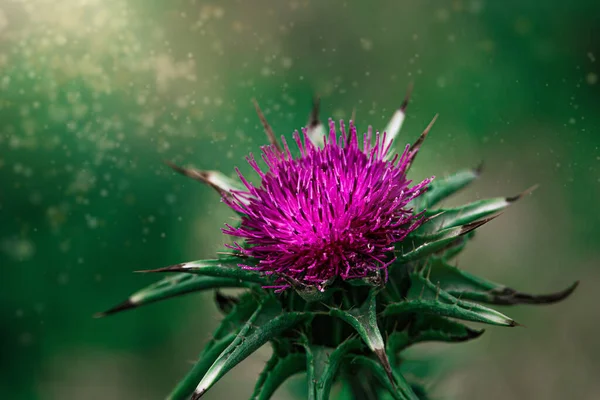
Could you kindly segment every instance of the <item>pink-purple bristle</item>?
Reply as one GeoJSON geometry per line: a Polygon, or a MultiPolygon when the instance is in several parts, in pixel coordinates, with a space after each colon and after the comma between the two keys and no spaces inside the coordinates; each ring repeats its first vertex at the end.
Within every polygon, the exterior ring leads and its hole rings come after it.
{"type": "Polygon", "coordinates": [[[391,162],[384,160],[392,145],[386,142],[386,135],[377,133],[373,145],[371,128],[363,137],[363,149],[359,148],[356,127],[351,121],[347,129],[341,121],[339,140],[334,122],[329,120],[329,137],[323,148],[316,147],[308,136],[306,129],[294,133],[294,139],[302,155],[294,160],[285,140],[283,152],[264,148],[262,157],[268,167],[267,173],[261,170],[253,157],[248,158],[249,163],[262,179],[261,187],[254,187],[237,171],[248,192],[233,193],[232,198],[224,201],[243,216],[240,228],[226,227],[224,233],[245,239],[247,246],[236,244],[229,246],[244,255],[255,258],[258,262],[254,267],[244,266],[276,277],[274,288],[284,290],[290,286],[287,279],[322,288],[334,278],[351,279],[372,276],[383,270],[386,278],[388,266],[394,261],[393,244],[402,240],[423,222],[421,214],[414,215],[408,207],[409,202],[422,193],[431,179],[412,186],[406,175],[411,158],[411,149],[408,145],[401,155],[395,155],[391,162]]]}

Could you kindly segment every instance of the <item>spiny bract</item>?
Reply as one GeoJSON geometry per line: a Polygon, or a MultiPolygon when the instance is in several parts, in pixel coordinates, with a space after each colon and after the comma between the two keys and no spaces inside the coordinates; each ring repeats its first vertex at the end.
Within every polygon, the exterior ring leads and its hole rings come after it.
{"type": "Polygon", "coordinates": [[[262,157],[268,168],[264,173],[251,155],[247,160],[262,180],[259,188],[252,185],[237,171],[242,183],[219,173],[169,165],[178,172],[213,186],[240,218],[238,226],[227,225],[223,233],[237,237],[227,256],[161,268],[150,272],[178,272],[134,294],[124,302],[100,315],[106,315],[192,292],[215,289],[217,305],[226,316],[194,366],[167,399],[199,398],[232,368],[269,341],[274,352],[259,377],[251,399],[268,399],[289,376],[306,371],[309,399],[329,399],[333,382],[342,382],[341,398],[425,399],[424,381],[411,373],[411,362],[400,355],[411,344],[427,341],[459,342],[475,338],[484,333],[456,321],[460,320],[515,327],[516,321],[482,304],[545,304],[562,300],[574,291],[577,282],[562,292],[533,296],[474,276],[450,264],[478,228],[522,196],[501,197],[473,202],[456,208],[433,208],[437,203],[471,183],[479,174],[479,169],[464,170],[443,179],[429,179],[414,185],[405,176],[432,124],[428,126],[418,140],[399,155],[392,152],[392,144],[404,120],[408,96],[381,135],[370,130],[360,140],[351,121],[348,134],[342,122],[339,138],[331,120],[328,136],[318,118],[318,101],[314,107],[308,127],[293,135],[301,154],[295,158],[282,136],[283,149],[256,104],[257,111],[271,144],[262,148],[262,157]],[[242,294],[233,298],[217,291],[223,288],[243,288],[242,294]]]}

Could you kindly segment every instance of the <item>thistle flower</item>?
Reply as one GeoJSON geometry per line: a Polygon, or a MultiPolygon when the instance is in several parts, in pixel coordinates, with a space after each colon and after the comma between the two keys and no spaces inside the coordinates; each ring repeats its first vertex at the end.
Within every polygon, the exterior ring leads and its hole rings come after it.
{"type": "Polygon", "coordinates": [[[268,170],[263,171],[251,155],[247,160],[262,180],[259,186],[252,185],[238,170],[239,182],[215,171],[200,171],[167,163],[176,171],[212,186],[241,218],[238,226],[227,225],[223,233],[236,237],[227,254],[216,259],[190,262],[145,272],[179,272],[137,292],[99,317],[196,291],[215,289],[217,306],[226,315],[190,372],[177,386],[167,399],[198,399],[224,375],[261,346],[270,341],[274,353],[260,375],[251,399],[268,399],[289,376],[305,371],[308,399],[329,399],[333,382],[340,382],[343,387],[341,398],[426,399],[425,382],[412,373],[414,365],[402,356],[402,351],[413,344],[428,341],[459,342],[476,338],[484,332],[463,325],[460,320],[504,326],[518,326],[513,319],[484,305],[547,304],[566,299],[575,289],[577,282],[562,291],[545,295],[530,295],[472,275],[450,264],[453,258],[462,251],[477,229],[526,194],[482,200],[453,208],[434,208],[439,202],[468,185],[480,175],[480,169],[468,169],[442,179],[428,179],[413,185],[406,175],[435,119],[415,142],[397,155],[391,148],[404,119],[408,96],[383,132],[373,135],[371,128],[360,140],[352,121],[347,130],[341,121],[339,137],[330,119],[328,135],[318,119],[318,102],[313,108],[308,127],[293,135],[301,155],[294,157],[283,136],[281,147],[257,104],[256,109],[271,143],[261,151],[268,170]],[[242,288],[242,294],[232,297],[221,294],[221,288],[242,288]]]}
{"type": "Polygon", "coordinates": [[[343,280],[380,276],[381,270],[387,275],[387,267],[396,259],[393,255],[394,244],[401,241],[424,221],[422,213],[414,214],[408,204],[425,191],[431,178],[413,186],[405,175],[416,152],[407,145],[403,153],[388,160],[392,141],[385,135],[376,134],[374,146],[371,128],[363,137],[361,150],[356,128],[351,120],[348,136],[344,124],[340,122],[341,135],[338,139],[334,122],[329,120],[329,138],[324,138],[323,148],[314,145],[308,135],[308,128],[303,128],[303,138],[295,131],[294,139],[301,153],[299,158],[294,159],[283,136],[284,150],[275,145],[263,147],[262,157],[268,167],[268,172],[263,172],[254,158],[248,156],[248,162],[261,178],[261,186],[256,188],[238,173],[247,191],[231,191],[231,198],[225,197],[225,202],[242,216],[241,227],[227,226],[223,233],[246,239],[246,247],[236,243],[232,248],[257,261],[256,265],[240,265],[245,268],[276,276],[279,289],[288,289],[290,280],[322,290],[338,276],[343,280]]]}

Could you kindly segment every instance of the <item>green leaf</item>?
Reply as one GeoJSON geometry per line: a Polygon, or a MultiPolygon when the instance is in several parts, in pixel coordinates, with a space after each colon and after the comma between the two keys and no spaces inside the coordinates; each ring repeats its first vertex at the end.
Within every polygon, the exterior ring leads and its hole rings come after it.
{"type": "Polygon", "coordinates": [[[252,264],[252,260],[248,259],[243,259],[236,257],[228,257],[219,259],[201,260],[183,263],[178,264],[162,268],[151,270],[137,271],[146,273],[167,272],[183,272],[192,274],[233,279],[265,285],[269,283],[268,278],[257,272],[241,268],[237,264],[252,264]]]}
{"type": "Polygon", "coordinates": [[[307,369],[308,396],[308,400],[319,400],[323,398],[323,386],[320,379],[322,378],[327,368],[329,353],[333,349],[321,346],[306,346],[307,364],[306,371],[307,369]]]}
{"type": "Polygon", "coordinates": [[[477,338],[483,334],[485,330],[478,330],[472,329],[461,323],[437,316],[429,315],[417,315],[413,324],[410,325],[408,332],[411,344],[427,341],[461,342],[477,338]]]}
{"type": "Polygon", "coordinates": [[[414,344],[429,341],[454,342],[460,342],[475,339],[485,332],[484,331],[471,329],[463,324],[435,315],[421,314],[417,314],[406,330],[392,332],[387,339],[386,350],[392,366],[397,365],[399,360],[398,355],[401,351],[414,344]]]}
{"type": "Polygon", "coordinates": [[[199,360],[183,379],[178,384],[166,399],[169,400],[181,400],[188,399],[193,392],[200,378],[207,372],[210,367],[219,356],[235,339],[237,335],[235,333],[231,333],[218,340],[214,340],[211,346],[207,346],[202,353],[199,360]]]}
{"type": "Polygon", "coordinates": [[[429,280],[413,272],[411,279],[412,284],[407,300],[401,302],[389,304],[383,312],[384,316],[389,316],[410,313],[420,313],[434,315],[490,324],[504,326],[514,326],[518,325],[516,322],[503,314],[479,304],[458,299],[432,284],[429,280]]]}
{"type": "Polygon", "coordinates": [[[454,244],[456,240],[490,221],[496,217],[491,217],[457,227],[448,228],[431,234],[420,235],[414,234],[411,235],[399,244],[400,249],[396,251],[399,252],[398,261],[404,263],[417,260],[443,250],[454,244]]]}
{"type": "Polygon", "coordinates": [[[234,341],[222,352],[203,377],[193,394],[192,399],[198,399],[215,383],[231,369],[268,341],[307,318],[307,314],[296,312],[292,312],[284,313],[279,303],[275,297],[270,296],[262,302],[240,331],[234,341]]]}
{"type": "Polygon", "coordinates": [[[481,306],[477,310],[473,310],[469,305],[465,306],[464,302],[461,304],[450,304],[432,300],[408,300],[403,302],[390,304],[383,313],[388,316],[405,313],[423,313],[427,314],[438,315],[465,320],[503,326],[517,326],[516,322],[500,313],[494,311],[481,306]],[[481,308],[485,309],[483,312],[481,308]]]}
{"type": "Polygon", "coordinates": [[[307,378],[308,386],[309,400],[328,400],[330,397],[331,388],[343,360],[349,353],[362,347],[360,339],[356,338],[352,338],[347,340],[334,349],[322,346],[312,346],[305,342],[306,354],[307,355],[306,362],[307,378]]]}
{"type": "Polygon", "coordinates": [[[530,188],[515,196],[505,197],[500,197],[482,200],[459,206],[454,208],[428,210],[424,213],[429,219],[417,229],[416,233],[421,234],[431,233],[448,228],[468,224],[497,213],[503,210],[521,198],[535,190],[536,186],[530,188]]]}
{"type": "Polygon", "coordinates": [[[430,211],[431,217],[414,232],[419,235],[426,234],[430,234],[441,230],[471,223],[499,212],[506,208],[513,203],[515,198],[498,197],[490,199],[482,200],[471,203],[454,208],[444,209],[436,209],[430,211]]]}
{"type": "MultiPolygon", "coordinates": [[[[245,325],[246,323],[256,311],[259,305],[260,301],[254,293],[245,293],[240,296],[239,301],[223,319],[213,334],[213,341],[218,340],[233,332],[238,332],[241,326],[245,325]]],[[[208,343],[207,347],[212,346],[212,341],[208,343]]]]}
{"type": "Polygon", "coordinates": [[[451,265],[441,258],[435,257],[431,257],[420,272],[421,275],[425,275],[431,282],[440,284],[443,289],[451,293],[478,292],[487,292],[502,286],[475,276],[463,271],[456,267],[451,265]]]}
{"type": "Polygon", "coordinates": [[[343,320],[353,327],[371,350],[376,354],[389,377],[392,381],[392,371],[385,350],[385,345],[377,323],[376,299],[377,293],[377,289],[371,289],[368,296],[363,305],[359,308],[352,309],[347,311],[337,308],[330,308],[330,314],[343,320]]]}
{"type": "Polygon", "coordinates": [[[231,310],[222,321],[215,331],[212,339],[208,342],[195,365],[180,382],[168,398],[167,400],[188,399],[194,390],[200,380],[219,356],[234,340],[237,336],[240,329],[253,314],[258,306],[258,301],[251,293],[245,293],[239,298],[240,302],[233,306],[231,310]]]}
{"type": "Polygon", "coordinates": [[[475,169],[471,169],[460,171],[443,179],[436,179],[429,185],[429,190],[417,199],[415,206],[416,211],[419,211],[430,208],[442,200],[457,192],[466,186],[474,180],[480,175],[480,168],[475,169]]]}
{"type": "Polygon", "coordinates": [[[472,239],[475,235],[475,231],[471,231],[471,232],[459,237],[453,242],[452,241],[449,245],[439,252],[440,256],[444,258],[445,260],[449,260],[455,257],[463,251],[468,241],[472,239]]]}
{"type": "Polygon", "coordinates": [[[450,294],[458,298],[490,304],[504,305],[527,304],[548,304],[557,302],[564,299],[574,292],[579,282],[574,283],[566,289],[554,293],[539,295],[535,295],[519,292],[503,285],[499,284],[480,278],[449,264],[441,258],[433,257],[428,262],[422,273],[427,275],[428,279],[432,282],[439,283],[442,288],[450,294]]]}
{"type": "Polygon", "coordinates": [[[390,381],[386,372],[382,366],[373,359],[365,356],[358,356],[354,357],[349,357],[351,364],[360,366],[361,368],[370,371],[377,379],[382,386],[392,395],[395,400],[419,400],[418,396],[413,391],[409,384],[406,381],[403,376],[397,373],[393,373],[393,381],[390,381]]]}
{"type": "Polygon", "coordinates": [[[473,292],[452,292],[457,296],[470,300],[489,304],[500,305],[533,304],[531,305],[552,304],[564,300],[572,294],[579,285],[579,281],[576,281],[568,287],[557,292],[539,295],[534,295],[517,291],[511,288],[505,287],[502,289],[495,289],[489,293],[473,292]]]}
{"type": "Polygon", "coordinates": [[[270,399],[273,394],[282,383],[289,377],[306,369],[306,354],[297,352],[284,355],[277,354],[274,352],[272,356],[261,373],[257,382],[251,400],[265,400],[270,399]]]}
{"type": "Polygon", "coordinates": [[[196,276],[186,273],[169,276],[131,295],[128,299],[116,306],[104,312],[96,314],[95,317],[101,317],[129,309],[131,309],[155,302],[182,295],[203,290],[223,288],[246,288],[251,286],[251,284],[237,279],[203,276],[196,276]]]}

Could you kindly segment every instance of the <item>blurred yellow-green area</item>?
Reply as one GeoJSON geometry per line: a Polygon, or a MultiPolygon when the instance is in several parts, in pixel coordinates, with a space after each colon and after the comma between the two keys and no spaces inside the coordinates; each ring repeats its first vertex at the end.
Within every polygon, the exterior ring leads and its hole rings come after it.
{"type": "MultiPolygon", "coordinates": [[[[212,293],[186,296],[99,320],[91,317],[158,278],[131,272],[214,256],[226,240],[219,230],[234,216],[210,188],[171,172],[162,160],[232,173],[235,166],[253,175],[243,157],[267,141],[250,100],[256,97],[277,134],[288,136],[306,124],[313,95],[321,96],[322,117],[349,118],[354,108],[359,129],[384,127],[412,81],[415,88],[399,143],[412,143],[436,112],[440,115],[413,169],[413,177],[440,176],[484,162],[485,170],[479,181],[452,201],[461,202],[499,195],[513,195],[537,183],[541,187],[481,230],[459,262],[459,267],[530,293],[552,292],[581,279],[579,290],[562,304],[538,307],[500,308],[527,328],[491,328],[476,342],[446,346],[421,345],[413,351],[413,357],[435,357],[448,368],[431,382],[435,399],[600,399],[600,313],[597,303],[600,280],[600,81],[600,3],[596,0],[553,1],[521,0],[323,1],[311,0],[257,1],[147,0],[1,0],[0,5],[0,253],[1,283],[0,398],[17,400],[122,399],[162,399],[191,366],[219,320],[212,293]]],[[[270,352],[267,346],[234,369],[207,394],[206,399],[247,399],[270,352]]],[[[276,399],[290,399],[290,388],[279,389],[276,399]]]]}

